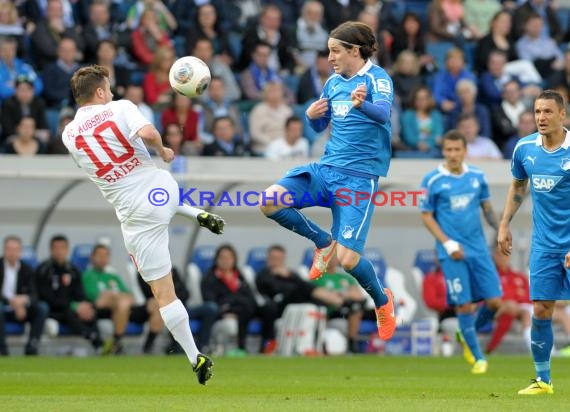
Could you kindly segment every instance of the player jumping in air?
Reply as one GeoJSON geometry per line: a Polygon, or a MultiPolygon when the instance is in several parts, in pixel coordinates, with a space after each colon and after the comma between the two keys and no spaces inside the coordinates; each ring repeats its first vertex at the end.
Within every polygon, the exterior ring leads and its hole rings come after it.
{"type": "Polygon", "coordinates": [[[446,281],[447,299],[449,305],[455,306],[459,323],[458,338],[463,347],[466,360],[473,365],[471,373],[480,374],[487,372],[488,364],[482,353],[475,331],[492,319],[500,306],[502,293],[498,273],[489,252],[481,224],[480,207],[487,222],[497,231],[498,222],[492,207],[487,183],[483,172],[479,169],[463,163],[467,149],[465,137],[454,129],[443,136],[442,149],[445,160],[439,167],[426,175],[421,184],[423,194],[420,205],[423,223],[437,240],[436,247],[439,261],[446,281]],[[473,314],[472,303],[485,300],[486,304],[482,305],[475,320],[473,314]]]}
{"type": "Polygon", "coordinates": [[[570,187],[570,132],[562,126],[566,117],[566,104],[560,93],[547,89],[536,98],[534,105],[535,119],[538,132],[520,139],[515,148],[512,156],[511,171],[513,178],[508,193],[498,235],[498,245],[504,254],[510,255],[512,251],[512,237],[509,225],[522,203],[530,180],[530,190],[533,202],[532,221],[532,235],[529,266],[530,298],[533,304],[533,313],[531,329],[531,349],[536,373],[536,377],[527,388],[520,390],[517,394],[526,395],[554,394],[550,373],[550,360],[553,343],[552,318],[556,300],[570,300],[570,210],[568,206],[570,187]]]}
{"type": "Polygon", "coordinates": [[[160,308],[160,312],[166,326],[185,351],[200,384],[206,384],[212,375],[213,362],[198,351],[189,326],[188,314],[185,307],[175,294],[171,272],[172,267],[168,246],[168,225],[173,216],[177,214],[196,219],[199,225],[217,234],[222,234],[225,222],[220,217],[186,205],[178,206],[178,185],[169,172],[156,167],[143,141],[152,146],[165,162],[171,162],[174,157],[172,150],[163,146],[159,132],[140,112],[132,102],[126,100],[112,101],[108,70],[100,66],[94,65],[82,68],[75,72],[71,80],[71,88],[79,107],[73,121],[66,126],[62,136],[63,142],[78,165],[85,170],[89,177],[99,188],[102,194],[114,207],[120,222],[126,248],[143,278],[150,286],[160,308]],[[168,195],[170,200],[162,206],[151,205],[153,190],[161,190],[160,199],[168,195]]]}
{"type": "Polygon", "coordinates": [[[265,190],[260,199],[260,209],[268,217],[284,227],[313,241],[316,246],[313,263],[309,275],[310,279],[319,278],[325,271],[329,260],[335,252],[342,267],[355,278],[374,300],[380,339],[387,340],[392,337],[396,327],[392,292],[381,284],[370,261],[362,255],[374,208],[371,198],[378,188],[378,177],[387,175],[391,157],[391,125],[390,120],[393,91],[392,81],[387,73],[369,60],[375,51],[376,40],[372,31],[367,25],[356,22],[345,22],[332,31],[328,40],[329,60],[335,72],[325,83],[320,99],[311,104],[307,110],[306,115],[313,129],[321,133],[331,123],[331,134],[320,162],[292,169],[279,181],[265,190]],[[324,196],[331,196],[325,203],[331,208],[333,219],[331,233],[324,230],[298,210],[316,204],[324,196]],[[369,195],[366,200],[356,199],[356,193],[369,195]],[[339,189],[343,192],[343,197],[338,197],[339,189]]]}

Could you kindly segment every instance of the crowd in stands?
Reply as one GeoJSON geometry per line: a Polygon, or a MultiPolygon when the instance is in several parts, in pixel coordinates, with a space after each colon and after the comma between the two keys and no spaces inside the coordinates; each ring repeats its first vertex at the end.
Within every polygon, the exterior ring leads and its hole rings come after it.
{"type": "Polygon", "coordinates": [[[116,99],[131,99],[158,128],[167,142],[182,156],[265,156],[276,160],[320,155],[329,133],[314,133],[304,120],[304,109],[320,95],[324,83],[331,73],[327,49],[328,32],[344,20],[358,20],[372,26],[378,38],[378,51],[371,60],[385,68],[393,78],[395,98],[392,115],[394,157],[440,157],[440,138],[450,128],[459,128],[466,116],[472,115],[463,127],[470,132],[469,158],[508,158],[517,139],[533,130],[521,117],[532,108],[533,99],[544,88],[556,88],[567,96],[570,83],[570,53],[565,46],[570,37],[570,10],[568,3],[545,0],[343,0],[199,0],[0,0],[0,153],[26,155],[67,153],[61,143],[61,130],[72,116],[75,107],[68,80],[79,66],[97,63],[109,69],[112,89],[116,99]],[[207,63],[214,78],[206,94],[191,100],[174,96],[168,81],[168,70],[176,58],[193,54],[207,63]],[[167,139],[167,133],[177,134],[171,124],[179,128],[180,135],[167,139]]]}

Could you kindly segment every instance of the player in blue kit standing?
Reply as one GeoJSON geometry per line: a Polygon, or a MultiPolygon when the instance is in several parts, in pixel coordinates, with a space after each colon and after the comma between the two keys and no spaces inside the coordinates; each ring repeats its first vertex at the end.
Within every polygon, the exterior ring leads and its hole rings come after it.
{"type": "Polygon", "coordinates": [[[317,279],[325,272],[329,259],[336,253],[340,263],[372,297],[375,303],[379,337],[385,341],[392,337],[396,327],[392,292],[381,284],[370,261],[362,255],[374,208],[371,200],[378,187],[378,177],[387,175],[391,157],[391,125],[390,120],[393,91],[391,78],[382,68],[369,61],[376,48],[376,40],[371,28],[362,23],[349,21],[340,25],[330,33],[328,42],[329,56],[334,72],[324,85],[321,97],[309,106],[306,113],[312,128],[320,133],[331,123],[330,139],[319,162],[291,169],[275,184],[266,189],[260,197],[260,209],[268,217],[284,227],[313,241],[316,246],[313,263],[309,275],[310,279],[317,279]],[[323,230],[298,210],[318,204],[331,208],[333,218],[331,232],[323,230]],[[343,192],[342,200],[338,195],[340,188],[343,192]],[[323,205],[323,196],[328,197],[323,205]],[[367,199],[363,201],[357,195],[367,199]]]}
{"type": "Polygon", "coordinates": [[[510,255],[512,250],[512,236],[508,226],[522,203],[530,180],[530,192],[533,200],[532,223],[532,235],[529,266],[530,272],[530,297],[533,304],[533,314],[531,330],[531,349],[536,373],[536,377],[527,388],[520,390],[518,394],[525,395],[551,394],[554,392],[550,374],[550,360],[553,342],[552,316],[556,300],[570,300],[570,206],[569,202],[570,184],[570,132],[563,125],[566,115],[564,98],[557,92],[547,89],[536,98],[534,105],[535,120],[538,132],[520,139],[514,150],[511,164],[512,180],[507,197],[498,235],[498,243],[503,253],[510,255]]]}
{"type": "Polygon", "coordinates": [[[442,150],[445,161],[436,169],[426,175],[422,182],[422,199],[420,203],[423,223],[436,239],[436,250],[446,282],[447,298],[448,304],[455,306],[459,323],[458,336],[463,347],[466,360],[473,365],[471,373],[480,374],[487,372],[488,364],[481,350],[476,333],[477,328],[491,320],[500,306],[502,293],[498,273],[489,252],[483,231],[480,215],[480,207],[488,224],[497,231],[498,222],[491,204],[489,190],[483,171],[464,163],[467,148],[465,137],[456,130],[451,130],[443,137],[442,150]],[[485,300],[475,320],[472,303],[485,300]]]}

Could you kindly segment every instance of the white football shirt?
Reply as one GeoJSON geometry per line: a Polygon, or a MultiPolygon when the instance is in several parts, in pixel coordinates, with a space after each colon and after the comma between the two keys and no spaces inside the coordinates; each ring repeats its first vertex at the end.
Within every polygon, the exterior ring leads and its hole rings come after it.
{"type": "Polygon", "coordinates": [[[73,121],[66,126],[62,135],[63,142],[80,168],[84,169],[90,178],[99,188],[105,198],[115,207],[118,219],[123,222],[127,219],[140,202],[146,200],[144,181],[152,177],[157,169],[143,141],[138,137],[137,132],[146,125],[151,124],[131,101],[121,100],[102,105],[90,105],[79,108],[73,121]]]}

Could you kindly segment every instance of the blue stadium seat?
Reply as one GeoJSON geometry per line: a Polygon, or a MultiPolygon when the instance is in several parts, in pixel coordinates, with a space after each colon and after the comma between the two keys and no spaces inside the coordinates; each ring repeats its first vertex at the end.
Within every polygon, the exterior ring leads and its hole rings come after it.
{"type": "Polygon", "coordinates": [[[435,270],[437,266],[435,251],[432,249],[422,249],[417,251],[414,262],[413,267],[419,268],[424,275],[435,270]]]}
{"type": "Polygon", "coordinates": [[[192,255],[191,262],[195,264],[200,270],[203,275],[207,273],[211,269],[213,265],[216,247],[212,246],[199,246],[194,249],[194,251],[192,255]]]}
{"type": "Polygon", "coordinates": [[[261,334],[262,328],[262,323],[260,320],[254,319],[249,322],[248,327],[248,334],[253,335],[257,335],[261,334]]]}
{"type": "Polygon", "coordinates": [[[82,273],[86,270],[89,264],[90,260],[90,256],[93,249],[94,244],[77,244],[73,249],[71,256],[71,263],[76,266],[82,273]]]}
{"type": "Polygon", "coordinates": [[[368,248],[364,251],[363,255],[370,260],[376,272],[378,278],[384,285],[385,283],[386,267],[386,263],[382,253],[378,248],[368,248]]]}
{"type": "Polygon", "coordinates": [[[378,330],[376,321],[368,320],[363,320],[360,325],[359,332],[360,335],[369,335],[373,333],[377,333],[377,329],[378,330]]]}
{"type": "Polygon", "coordinates": [[[26,245],[25,244],[22,248],[22,255],[21,260],[25,263],[32,267],[34,269],[38,266],[38,262],[37,255],[35,250],[32,246],[26,245]]]}
{"type": "Polygon", "coordinates": [[[23,323],[11,322],[6,322],[5,325],[5,331],[6,335],[21,335],[24,333],[25,329],[25,324],[23,323]]]}
{"type": "Polygon", "coordinates": [[[306,249],[301,263],[302,266],[306,266],[307,268],[311,268],[313,260],[314,254],[314,248],[311,247],[311,248],[306,249]]]}
{"type": "Polygon", "coordinates": [[[144,323],[129,322],[125,331],[125,335],[131,336],[135,335],[139,335],[143,334],[144,330],[144,323]]]}
{"type": "Polygon", "coordinates": [[[201,322],[200,320],[190,319],[190,327],[192,332],[194,333],[198,333],[201,327],[201,322]]]}
{"type": "Polygon", "coordinates": [[[256,274],[264,268],[266,264],[267,252],[267,247],[257,247],[249,250],[246,261],[246,265],[252,268],[256,274]]]}
{"type": "Polygon", "coordinates": [[[437,42],[428,42],[426,45],[426,53],[434,57],[434,62],[438,68],[445,68],[445,61],[447,53],[453,48],[454,48],[454,44],[452,42],[441,41],[437,42]]]}

